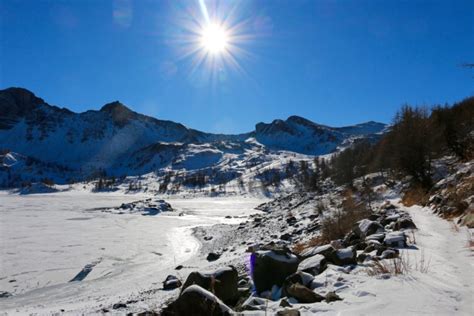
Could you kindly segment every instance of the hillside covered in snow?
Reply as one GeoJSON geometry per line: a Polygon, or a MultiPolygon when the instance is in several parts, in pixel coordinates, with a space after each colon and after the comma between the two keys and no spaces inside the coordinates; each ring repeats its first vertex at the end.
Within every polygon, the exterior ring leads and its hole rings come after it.
{"type": "Polygon", "coordinates": [[[27,183],[43,181],[62,184],[108,176],[118,177],[143,175],[153,173],[164,179],[169,172],[180,173],[182,177],[206,177],[211,184],[218,185],[241,179],[249,168],[278,163],[281,159],[292,155],[297,159],[311,159],[311,156],[330,154],[348,146],[358,139],[377,140],[386,129],[386,124],[369,122],[352,126],[335,128],[318,124],[294,115],[285,120],[275,120],[269,124],[258,123],[254,131],[237,135],[212,134],[192,129],[178,123],[157,119],[134,112],[118,101],[104,105],[99,111],[91,110],[81,113],[75,113],[67,109],[50,105],[26,89],[18,88],[8,88],[0,92],[0,187],[17,187],[27,183]]]}

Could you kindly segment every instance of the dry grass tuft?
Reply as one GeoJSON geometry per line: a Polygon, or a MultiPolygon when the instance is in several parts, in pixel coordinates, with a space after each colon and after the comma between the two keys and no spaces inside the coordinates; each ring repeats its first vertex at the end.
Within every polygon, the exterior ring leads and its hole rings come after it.
{"type": "Polygon", "coordinates": [[[366,271],[369,276],[375,276],[384,274],[395,275],[404,275],[409,274],[413,271],[417,271],[423,273],[427,273],[429,272],[431,260],[426,260],[425,256],[422,250],[419,260],[415,255],[415,259],[414,263],[411,262],[408,253],[402,254],[397,258],[392,259],[388,259],[377,261],[372,262],[366,271]]]}
{"type": "Polygon", "coordinates": [[[298,243],[293,246],[292,251],[297,254],[299,254],[305,250],[306,249],[312,247],[320,246],[325,244],[324,241],[321,236],[316,236],[310,239],[310,240],[298,243]]]}

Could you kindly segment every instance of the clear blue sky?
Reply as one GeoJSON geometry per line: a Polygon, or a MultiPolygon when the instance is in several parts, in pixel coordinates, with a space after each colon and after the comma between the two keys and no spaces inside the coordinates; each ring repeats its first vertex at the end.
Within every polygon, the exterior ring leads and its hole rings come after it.
{"type": "Polygon", "coordinates": [[[204,131],[234,133],[252,130],[257,122],[299,115],[323,124],[339,126],[370,120],[389,122],[399,106],[405,103],[418,105],[453,102],[474,94],[474,71],[460,67],[463,62],[474,62],[474,1],[356,1],[248,0],[240,3],[205,1],[212,19],[231,15],[231,22],[238,25],[239,41],[233,44],[239,49],[233,52],[240,68],[226,64],[220,69],[211,71],[206,63],[193,67],[194,55],[182,57],[188,48],[191,22],[202,18],[198,0],[140,1],[43,1],[39,0],[21,1],[0,0],[0,87],[21,86],[31,90],[51,104],[67,107],[78,112],[99,108],[108,101],[119,100],[136,111],[164,119],[173,120],[204,131]]]}

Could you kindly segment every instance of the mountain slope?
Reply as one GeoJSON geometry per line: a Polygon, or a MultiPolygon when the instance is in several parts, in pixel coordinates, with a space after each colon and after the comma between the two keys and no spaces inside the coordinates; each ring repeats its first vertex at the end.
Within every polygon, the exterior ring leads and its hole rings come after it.
{"type": "MultiPolygon", "coordinates": [[[[334,128],[317,124],[300,117],[292,116],[285,120],[276,120],[269,124],[258,123],[254,131],[237,135],[212,134],[188,128],[181,124],[170,121],[161,120],[134,112],[118,101],[106,104],[99,111],[91,110],[81,113],[75,113],[67,109],[50,105],[26,89],[18,88],[9,88],[0,91],[0,149],[4,153],[12,152],[33,161],[61,170],[69,170],[62,177],[55,173],[52,177],[59,182],[64,182],[66,178],[84,179],[94,175],[99,171],[105,171],[110,175],[135,175],[166,170],[194,170],[210,168],[229,169],[225,166],[232,161],[243,162],[253,156],[257,156],[256,164],[262,163],[269,152],[289,151],[306,155],[318,155],[331,153],[355,138],[373,138],[385,128],[384,124],[371,122],[349,127],[334,128]]],[[[33,165],[19,164],[16,168],[4,167],[24,176],[31,172],[33,165]]],[[[43,170],[36,170],[39,178],[43,170]]],[[[246,166],[240,162],[239,166],[246,166]]]]}

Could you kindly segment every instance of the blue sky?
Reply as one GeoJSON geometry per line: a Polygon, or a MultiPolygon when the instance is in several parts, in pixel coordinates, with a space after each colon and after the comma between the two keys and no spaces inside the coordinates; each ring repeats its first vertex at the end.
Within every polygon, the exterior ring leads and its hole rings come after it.
{"type": "Polygon", "coordinates": [[[99,108],[108,101],[119,100],[136,111],[164,119],[174,120],[193,128],[213,132],[237,133],[252,130],[257,122],[299,115],[319,123],[340,126],[371,120],[389,122],[397,109],[403,104],[428,105],[456,101],[474,94],[474,71],[460,67],[463,62],[474,62],[474,1],[336,1],[270,0],[234,2],[226,1],[205,1],[212,20],[225,19],[237,32],[232,53],[238,66],[221,57],[217,68],[206,62],[193,66],[198,55],[190,53],[190,39],[196,37],[191,26],[202,22],[203,17],[197,0],[143,1],[40,1],[0,1],[0,88],[19,86],[28,88],[51,104],[67,107],[78,112],[99,108]]]}

